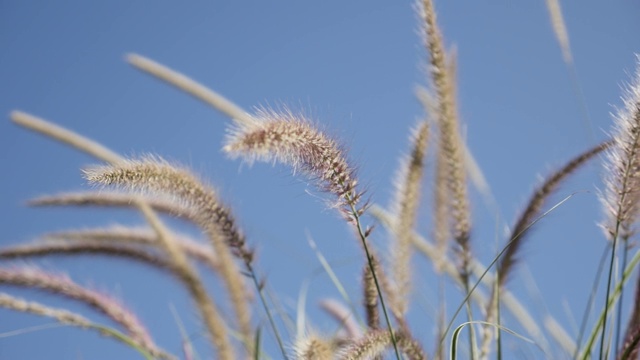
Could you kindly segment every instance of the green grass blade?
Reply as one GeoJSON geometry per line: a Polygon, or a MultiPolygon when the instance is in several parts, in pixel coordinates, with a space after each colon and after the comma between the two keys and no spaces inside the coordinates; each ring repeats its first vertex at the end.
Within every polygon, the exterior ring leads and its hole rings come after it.
{"type": "Polygon", "coordinates": [[[536,345],[542,352],[542,348],[534,341],[506,327],[493,323],[482,321],[470,321],[464,323],[460,325],[454,330],[451,343],[450,354],[450,360],[457,360],[457,344],[461,330],[467,325],[480,324],[488,326],[492,326],[497,328],[502,331],[506,332],[519,338],[531,344],[536,345]]]}

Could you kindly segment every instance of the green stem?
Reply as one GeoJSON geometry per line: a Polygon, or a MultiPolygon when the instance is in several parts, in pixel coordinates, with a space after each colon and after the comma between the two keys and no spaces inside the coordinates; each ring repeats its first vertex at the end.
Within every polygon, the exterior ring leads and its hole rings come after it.
{"type": "MultiPolygon", "coordinates": [[[[255,271],[249,262],[244,262],[257,290],[262,304],[264,308],[273,331],[279,347],[285,360],[288,360],[288,357],[282,341],[281,337],[277,328],[275,322],[267,304],[263,294],[262,287],[259,282],[256,275],[255,271]]],[[[257,353],[258,348],[253,350],[257,353]]]]}
{"type": "MultiPolygon", "coordinates": [[[[612,250],[610,259],[608,276],[607,285],[607,289],[605,299],[609,299],[614,266],[616,250],[618,234],[619,229],[620,221],[617,221],[616,227],[613,240],[612,246],[612,250]]],[[[609,301],[606,301],[603,316],[602,330],[600,344],[599,359],[603,359],[606,334],[606,321],[608,313],[609,301]]]]}
{"type": "MultiPolygon", "coordinates": [[[[613,342],[615,358],[618,359],[619,346],[620,342],[620,337],[622,318],[622,307],[623,303],[624,287],[621,291],[619,305],[618,303],[617,309],[616,324],[615,341],[613,342]]],[[[622,266],[620,272],[622,273],[626,267],[627,263],[628,251],[629,247],[628,246],[628,239],[625,239],[623,235],[623,245],[622,266]]]]}
{"type": "Polygon", "coordinates": [[[534,220],[519,233],[514,236],[493,259],[479,277],[475,283],[467,293],[465,297],[454,313],[440,340],[442,342],[444,341],[455,320],[455,319],[465,304],[470,299],[471,295],[480,284],[482,280],[496,263],[502,255],[520,236],[539,221],[553,211],[563,204],[577,193],[572,193],[563,199],[534,220]]]}
{"type": "Polygon", "coordinates": [[[606,308],[613,305],[620,294],[625,283],[630,277],[632,272],[637,265],[640,261],[640,250],[634,256],[629,263],[623,274],[622,278],[616,286],[613,293],[610,295],[603,311],[600,316],[594,328],[591,333],[584,350],[581,358],[585,360],[589,359],[590,352],[596,337],[599,331],[600,327],[604,325],[606,314],[606,308]]]}
{"type": "Polygon", "coordinates": [[[353,218],[366,255],[369,268],[372,274],[385,319],[394,349],[397,360],[401,360],[400,353],[398,349],[397,342],[390,320],[376,273],[372,257],[370,253],[360,219],[360,216],[349,193],[346,193],[345,199],[350,208],[351,214],[353,218]]]}
{"type": "Polygon", "coordinates": [[[597,291],[601,277],[602,272],[607,258],[607,254],[609,247],[608,243],[607,246],[603,251],[596,273],[596,277],[590,294],[587,306],[583,314],[582,320],[580,328],[576,342],[576,346],[572,359],[577,359],[579,355],[579,351],[582,340],[585,332],[588,319],[595,300],[596,291],[597,291]]]}
{"type": "MultiPolygon", "coordinates": [[[[475,360],[475,353],[477,343],[474,326],[472,324],[469,328],[469,332],[470,358],[475,360]]],[[[466,310],[468,322],[473,322],[473,315],[471,306],[471,302],[468,300],[465,302],[466,306],[466,310]]],[[[466,279],[465,284],[465,291],[469,294],[469,286],[468,275],[464,278],[466,279]]],[[[468,270],[465,270],[467,273],[468,274],[468,270]]]]}
{"type": "Polygon", "coordinates": [[[89,325],[89,327],[93,328],[106,336],[109,336],[115,339],[120,341],[130,347],[136,350],[147,360],[152,360],[156,359],[148,350],[141,346],[135,341],[133,339],[117,330],[104,326],[96,324],[89,325]]]}

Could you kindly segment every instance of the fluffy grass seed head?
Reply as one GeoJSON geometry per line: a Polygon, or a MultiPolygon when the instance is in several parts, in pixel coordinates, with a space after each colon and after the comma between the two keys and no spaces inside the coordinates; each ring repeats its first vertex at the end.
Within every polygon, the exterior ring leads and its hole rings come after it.
{"type": "MultiPolygon", "coordinates": [[[[358,360],[373,359],[384,354],[388,350],[392,347],[391,338],[387,330],[371,330],[360,339],[354,342],[343,351],[338,358],[342,360],[358,360]]],[[[406,359],[413,360],[426,360],[427,358],[421,346],[413,339],[405,333],[401,331],[395,334],[398,346],[406,359]]]]}
{"type": "Polygon", "coordinates": [[[317,181],[319,188],[333,194],[339,198],[339,205],[355,206],[361,196],[356,191],[357,181],[355,175],[355,170],[348,162],[345,156],[345,152],[337,142],[313,126],[307,119],[288,110],[278,111],[270,109],[260,108],[255,115],[256,122],[245,124],[238,124],[230,129],[223,150],[233,158],[241,157],[248,162],[260,161],[286,164],[293,167],[294,172],[301,172],[317,181]]]}
{"type": "MultiPolygon", "coordinates": [[[[251,331],[249,306],[247,293],[242,275],[231,257],[231,253],[240,259],[248,266],[252,263],[254,252],[246,246],[245,239],[237,227],[235,220],[229,209],[220,202],[215,191],[211,187],[207,186],[188,170],[172,164],[156,157],[148,156],[138,160],[126,160],[114,165],[97,166],[84,170],[85,178],[92,183],[105,186],[114,185],[129,190],[165,194],[172,196],[194,210],[194,221],[207,235],[219,260],[219,272],[228,290],[241,332],[246,339],[250,338],[251,331]]],[[[147,203],[139,203],[141,210],[147,203]]]]}
{"type": "Polygon", "coordinates": [[[122,327],[134,340],[148,348],[156,348],[145,326],[144,327],[135,314],[114,298],[103,293],[80,286],[64,275],[55,274],[43,271],[35,267],[20,267],[18,268],[4,268],[0,269],[0,284],[16,286],[37,289],[83,303],[106,316],[122,327]]]}
{"type": "Polygon", "coordinates": [[[622,239],[629,239],[635,232],[634,226],[640,214],[640,56],[637,56],[638,67],[635,78],[627,88],[623,100],[624,106],[618,110],[614,117],[615,123],[613,133],[614,144],[607,153],[607,174],[605,194],[602,198],[606,219],[603,224],[607,237],[612,238],[616,232],[616,224],[620,224],[618,233],[622,239]]]}
{"type": "Polygon", "coordinates": [[[334,357],[335,347],[332,341],[315,335],[306,335],[297,340],[294,345],[294,349],[295,359],[300,360],[332,360],[334,357]]]}
{"type": "Polygon", "coordinates": [[[429,125],[427,121],[421,121],[413,131],[411,138],[412,149],[410,155],[403,159],[399,174],[396,181],[396,192],[394,200],[394,212],[397,218],[394,234],[395,241],[391,243],[389,250],[394,292],[393,290],[390,304],[398,314],[405,315],[408,310],[408,301],[410,297],[412,280],[411,275],[411,257],[413,249],[411,238],[414,230],[421,194],[421,188],[424,169],[424,161],[429,133],[429,125]]]}
{"type": "Polygon", "coordinates": [[[182,168],[156,156],[148,155],[139,159],[130,159],[122,162],[117,165],[107,165],[91,167],[84,170],[85,178],[92,183],[106,186],[115,185],[130,190],[175,196],[178,203],[184,204],[187,209],[192,209],[201,217],[194,220],[199,223],[216,224],[236,256],[251,263],[254,252],[246,247],[245,239],[228,208],[221,203],[213,189],[205,185],[194,175],[186,169],[182,168]]]}

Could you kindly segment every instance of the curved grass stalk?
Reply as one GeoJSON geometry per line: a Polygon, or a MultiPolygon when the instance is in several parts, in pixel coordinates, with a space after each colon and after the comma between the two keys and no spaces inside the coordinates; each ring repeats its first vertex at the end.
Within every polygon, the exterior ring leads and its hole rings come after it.
{"type": "MultiPolygon", "coordinates": [[[[41,133],[74,147],[108,163],[114,166],[121,164],[126,164],[126,160],[112,151],[100,144],[94,141],[68,130],[44,120],[19,112],[14,112],[11,117],[17,124],[41,133]]],[[[210,306],[202,307],[204,312],[205,322],[210,325],[210,330],[213,331],[214,323],[210,319],[206,319],[209,315],[215,317],[216,312],[210,309],[213,305],[203,288],[199,292],[197,287],[193,286],[195,277],[191,276],[183,276],[182,278],[189,289],[191,289],[194,296],[199,296],[199,298],[194,298],[199,305],[203,305],[208,299],[210,306]]],[[[145,202],[143,198],[136,198],[135,203],[146,216],[158,232],[159,237],[163,237],[162,229],[164,229],[164,224],[158,219],[150,206],[145,202]]],[[[213,343],[219,348],[222,358],[233,359],[231,348],[225,344],[226,340],[226,336],[212,336],[213,343]]],[[[169,240],[164,242],[165,250],[175,250],[178,254],[183,252],[178,246],[171,246],[174,244],[169,240]]],[[[177,266],[188,270],[188,266],[183,266],[189,262],[186,259],[185,262],[174,262],[177,266]]],[[[182,271],[183,274],[188,275],[189,271],[182,271]]],[[[215,332],[221,332],[217,328],[215,332]]],[[[181,260],[180,256],[176,260],[181,260]]]]}
{"type": "MultiPolygon", "coordinates": [[[[106,228],[99,228],[76,230],[62,231],[44,234],[41,238],[47,242],[62,243],[107,244],[117,247],[117,244],[128,245],[133,244],[144,247],[154,247],[158,245],[157,235],[150,229],[144,228],[139,228],[117,225],[106,228]]],[[[220,265],[213,251],[205,245],[183,234],[175,235],[175,239],[188,256],[208,267],[215,273],[218,269],[220,265]]]]}
{"type": "Polygon", "coordinates": [[[156,231],[163,248],[171,258],[179,276],[189,291],[194,301],[197,305],[202,315],[210,336],[212,344],[214,344],[218,352],[220,359],[227,360],[232,360],[236,357],[229,341],[226,327],[221,319],[220,313],[212,300],[208,295],[197,273],[191,266],[184,252],[173,239],[171,234],[149,205],[145,201],[140,201],[136,204],[151,227],[156,231]]]}
{"type": "Polygon", "coordinates": [[[112,338],[136,350],[147,360],[152,360],[157,358],[168,359],[175,359],[175,357],[163,351],[154,348],[150,348],[144,345],[116,329],[95,323],[78,314],[64,310],[43,305],[36,302],[30,302],[4,293],[0,293],[0,307],[2,307],[20,312],[29,313],[41,316],[52,318],[61,323],[72,326],[94,330],[104,336],[112,338]]]}
{"type": "Polygon", "coordinates": [[[156,77],[199,99],[225,114],[238,123],[246,125],[256,121],[248,113],[238,106],[221,95],[190,78],[185,75],[180,73],[154,61],[138,54],[133,53],[126,56],[127,62],[138,69],[156,77]]]}
{"type": "MultiPolygon", "coordinates": [[[[368,248],[366,236],[361,224],[359,212],[353,203],[350,203],[351,212],[356,228],[364,249],[367,260],[376,288],[385,319],[388,331],[394,350],[397,360],[401,359],[396,336],[391,325],[387,309],[377,275],[375,269],[372,256],[368,248]]],[[[347,194],[347,201],[349,202],[349,194],[347,194]]]]}
{"type": "Polygon", "coordinates": [[[308,241],[311,248],[314,252],[316,256],[322,267],[327,274],[345,302],[347,303],[351,311],[351,314],[355,317],[358,322],[362,324],[363,322],[359,315],[353,302],[339,279],[333,270],[331,266],[327,260],[317,247],[317,245],[310,235],[308,235],[308,241]]]}
{"type": "Polygon", "coordinates": [[[502,331],[506,332],[534,345],[538,346],[542,351],[542,348],[532,340],[508,328],[498,324],[482,321],[470,321],[461,324],[455,329],[453,333],[450,351],[450,360],[457,360],[457,345],[460,331],[467,325],[480,324],[487,326],[492,326],[497,328],[502,331]]]}
{"type": "MultiPolygon", "coordinates": [[[[447,327],[444,332],[445,337],[452,325],[456,317],[460,311],[467,302],[471,294],[482,281],[493,265],[496,264],[502,254],[506,252],[509,246],[512,242],[517,240],[520,234],[516,234],[516,236],[508,243],[503,248],[494,258],[473,286],[465,297],[463,301],[459,306],[452,317],[452,319],[447,327]]],[[[566,197],[559,202],[551,208],[538,217],[523,230],[524,232],[529,228],[534,225],[540,220],[560,206],[565,202],[569,200],[575,193],[566,197]]]]}
{"type": "Polygon", "coordinates": [[[19,111],[13,111],[10,115],[11,120],[15,123],[21,126],[66,144],[108,163],[116,163],[125,159],[121,156],[95,141],[55,124],[27,113],[19,111]]]}

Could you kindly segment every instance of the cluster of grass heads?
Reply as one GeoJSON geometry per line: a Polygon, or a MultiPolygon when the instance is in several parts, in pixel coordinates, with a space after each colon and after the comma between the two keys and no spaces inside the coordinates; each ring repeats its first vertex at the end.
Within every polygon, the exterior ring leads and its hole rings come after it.
{"type": "MultiPolygon", "coordinates": [[[[141,212],[147,224],[142,227],[118,226],[47,233],[40,242],[0,249],[0,259],[33,259],[49,256],[87,254],[122,258],[152,266],[175,278],[185,288],[203,324],[214,359],[353,359],[502,358],[502,334],[516,335],[517,341],[534,343],[548,359],[561,356],[543,343],[550,337],[566,355],[576,359],[637,358],[640,342],[640,290],[636,290],[631,314],[625,319],[619,302],[640,259],[640,253],[631,250],[640,209],[640,75],[630,84],[623,108],[616,114],[611,139],[585,150],[548,175],[536,189],[504,239],[502,249],[485,265],[475,256],[468,184],[475,173],[461,134],[456,101],[455,53],[445,49],[432,1],[424,0],[417,5],[428,59],[429,88],[416,91],[427,115],[412,128],[408,154],[402,159],[397,178],[393,205],[386,209],[373,203],[343,146],[302,115],[288,109],[259,108],[249,113],[224,97],[184,75],[140,55],[131,54],[126,59],[133,66],[184,91],[227,115],[231,119],[222,149],[232,159],[283,164],[324,192],[330,207],[336,210],[351,228],[362,255],[361,287],[358,294],[348,294],[320,253],[318,258],[344,297],[343,301],[328,300],[321,303],[326,313],[340,324],[339,330],[329,335],[304,327],[291,336],[282,329],[272,299],[267,295],[268,281],[261,273],[254,242],[242,230],[230,205],[220,198],[218,191],[185,166],[154,156],[124,157],[90,139],[18,110],[10,114],[14,123],[50,137],[95,157],[100,164],[83,169],[84,178],[100,190],[39,197],[29,203],[34,206],[75,206],[131,208],[141,212]],[[583,326],[577,338],[569,338],[559,324],[536,318],[508,288],[522,248],[533,226],[569,198],[553,204],[549,198],[559,186],[584,164],[606,153],[604,168],[606,187],[601,196],[606,217],[602,224],[609,245],[606,261],[603,305],[591,329],[583,326]],[[411,257],[418,254],[430,260],[441,279],[458,287],[463,299],[459,304],[448,304],[455,312],[432,326],[438,330],[431,340],[416,334],[409,321],[412,288],[415,284],[411,257]],[[416,232],[417,211],[424,191],[433,191],[432,215],[434,227],[428,237],[416,232]],[[207,243],[177,232],[168,225],[167,217],[177,217],[200,229],[207,243]],[[378,231],[363,216],[370,215],[392,235],[387,249],[376,248],[370,240],[378,231]],[[223,293],[212,294],[203,283],[202,271],[211,272],[219,281],[223,293]],[[515,332],[500,320],[506,310],[524,331],[515,332]],[[278,353],[265,352],[265,330],[272,333],[278,353]],[[433,189],[422,189],[424,175],[432,176],[433,189]],[[256,313],[264,315],[268,325],[258,324],[256,313]],[[425,171],[426,159],[433,159],[430,171],[425,171]],[[359,305],[349,301],[360,297],[359,305]]],[[[0,292],[0,307],[39,315],[122,342],[148,359],[194,358],[189,350],[173,355],[162,348],[132,311],[112,297],[79,284],[64,276],[32,266],[1,266],[0,285],[35,289],[87,305],[111,320],[110,325],[99,324],[79,314],[0,292]]],[[[568,40],[558,3],[548,0],[548,8],[566,63],[573,66],[568,40]]]]}

